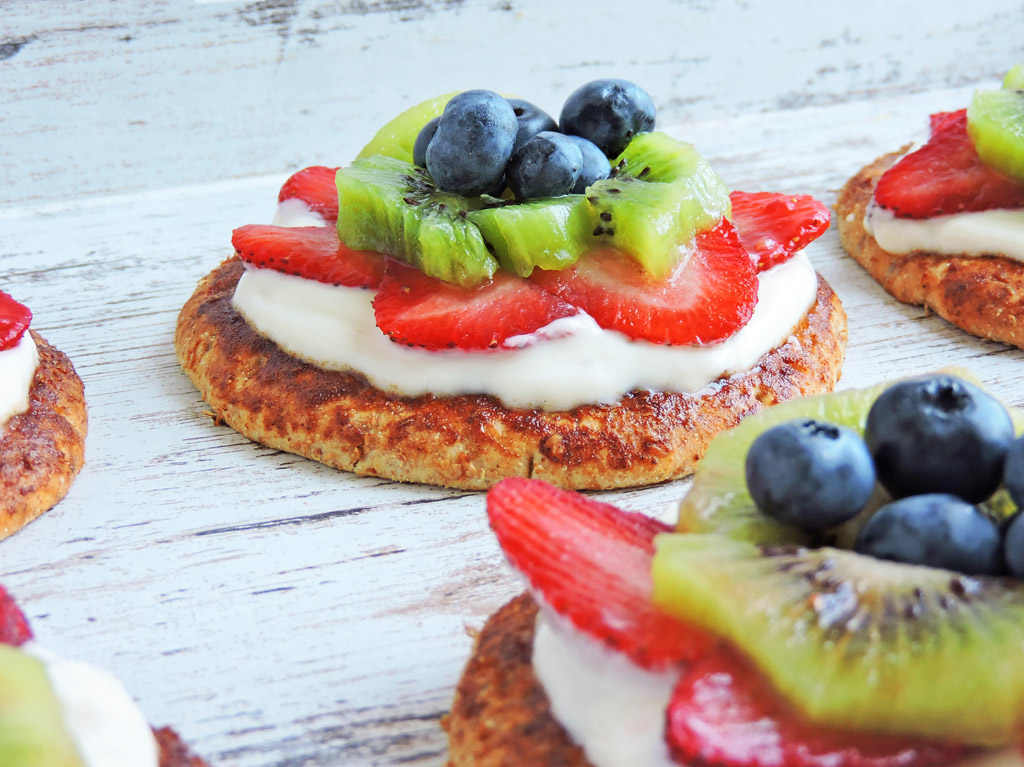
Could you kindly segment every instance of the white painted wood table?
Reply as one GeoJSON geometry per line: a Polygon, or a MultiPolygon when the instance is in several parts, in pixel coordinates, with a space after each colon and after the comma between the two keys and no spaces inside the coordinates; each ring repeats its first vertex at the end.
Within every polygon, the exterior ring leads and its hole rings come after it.
{"type": "MultiPolygon", "coordinates": [[[[593,77],[621,76],[645,85],[660,108],[660,126],[695,143],[734,188],[810,192],[831,203],[844,180],[869,160],[922,134],[929,111],[961,107],[975,85],[994,87],[1005,68],[1024,59],[1024,8],[1015,0],[920,3],[740,0],[612,3],[530,0],[306,0],[114,2],[0,0],[0,285],[33,307],[36,328],[71,356],[86,383],[91,422],[86,467],[63,504],[0,546],[0,579],[20,599],[45,644],[112,669],[127,683],[153,722],[174,724],[215,766],[443,765],[446,747],[439,725],[470,644],[466,631],[518,590],[486,528],[482,495],[357,478],[252,443],[212,420],[173,358],[172,335],[176,314],[199,278],[229,253],[231,228],[271,219],[279,183],[299,166],[346,163],[384,120],[425,97],[461,88],[487,87],[527,97],[556,114],[570,90],[593,77]]],[[[918,309],[896,304],[842,253],[833,227],[811,251],[817,267],[836,286],[851,319],[844,387],[951,363],[970,365],[1000,396],[1024,406],[1024,357],[1016,350],[969,337],[918,309]]],[[[629,508],[656,511],[683,493],[684,483],[604,495],[629,508]]]]}

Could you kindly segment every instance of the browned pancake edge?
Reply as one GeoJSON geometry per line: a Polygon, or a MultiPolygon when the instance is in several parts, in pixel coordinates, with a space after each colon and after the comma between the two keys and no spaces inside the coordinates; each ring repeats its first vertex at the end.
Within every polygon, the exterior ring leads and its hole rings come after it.
{"type": "Polygon", "coordinates": [[[167,727],[153,730],[159,749],[159,767],[209,767],[208,763],[201,758],[193,754],[173,729],[167,727]]]}
{"type": "Polygon", "coordinates": [[[925,306],[953,324],[974,335],[1024,348],[1024,264],[999,256],[957,256],[920,251],[897,255],[883,250],[864,228],[864,217],[880,176],[904,154],[902,150],[880,157],[857,173],[842,189],[836,205],[837,221],[841,243],[848,254],[859,263],[892,295],[901,302],[925,306]]]}
{"type": "Polygon", "coordinates": [[[650,484],[689,475],[713,436],[763,407],[808,394],[830,391],[838,380],[846,343],[846,315],[830,286],[819,276],[816,302],[787,342],[765,355],[752,370],[723,380],[695,395],[634,391],[614,405],[588,405],[557,412],[506,408],[495,397],[480,395],[400,397],[375,388],[360,374],[324,370],[291,356],[251,328],[230,304],[244,265],[232,257],[204,278],[179,315],[175,340],[179,362],[218,418],[252,440],[360,474],[480,491],[509,476],[540,478],[569,489],[603,489],[650,484]]]}
{"type": "Polygon", "coordinates": [[[30,389],[30,406],[28,411],[10,418],[0,429],[0,539],[6,538],[52,507],[65,496],[84,462],[84,448],[87,429],[87,415],[83,384],[69,359],[39,335],[33,332],[39,355],[39,364],[30,389]]]}

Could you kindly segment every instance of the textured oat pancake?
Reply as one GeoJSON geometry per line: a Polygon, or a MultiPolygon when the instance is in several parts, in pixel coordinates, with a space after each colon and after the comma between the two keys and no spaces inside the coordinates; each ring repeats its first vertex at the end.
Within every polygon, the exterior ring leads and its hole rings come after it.
{"type": "Polygon", "coordinates": [[[735,425],[741,417],[783,400],[832,389],[839,376],[846,340],[846,316],[831,288],[819,277],[816,303],[788,341],[764,356],[751,371],[726,379],[696,395],[635,391],[614,405],[590,405],[559,412],[505,408],[495,397],[480,395],[399,397],[375,388],[360,374],[324,370],[292,357],[251,328],[230,304],[244,266],[232,257],[204,278],[179,315],[175,340],[179,361],[219,418],[252,440],[360,474],[467,489],[485,489],[507,476],[535,477],[565,488],[596,489],[650,484],[689,475],[715,433],[735,425]]]}
{"type": "Polygon", "coordinates": [[[159,759],[159,767],[210,767],[205,761],[192,753],[182,741],[175,731],[169,728],[163,728],[153,731],[160,750],[159,759]]]}
{"type": "Polygon", "coordinates": [[[0,539],[6,538],[53,506],[66,495],[74,478],[84,463],[84,445],[87,428],[87,416],[83,385],[69,358],[32,331],[39,352],[39,365],[31,385],[29,411],[12,417],[0,429],[0,539]]]}
{"type": "Polygon", "coordinates": [[[865,268],[889,293],[902,302],[926,306],[953,324],[972,334],[1024,348],[1024,264],[1001,256],[968,257],[918,251],[906,254],[895,254],[883,250],[863,227],[864,215],[880,176],[903,155],[905,149],[879,158],[856,174],[843,188],[836,205],[836,210],[840,239],[847,253],[865,268]]]}
{"type": "Polygon", "coordinates": [[[441,722],[449,737],[449,767],[509,767],[513,765],[529,765],[533,767],[592,767],[583,752],[551,714],[549,700],[532,669],[532,651],[537,605],[530,596],[524,594],[509,602],[489,618],[476,640],[476,644],[458,685],[450,714],[441,722]]]}

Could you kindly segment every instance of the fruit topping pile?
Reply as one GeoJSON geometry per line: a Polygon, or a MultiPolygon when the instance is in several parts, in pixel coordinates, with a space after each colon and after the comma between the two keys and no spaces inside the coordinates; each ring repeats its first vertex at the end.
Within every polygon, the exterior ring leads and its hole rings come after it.
{"type": "Polygon", "coordinates": [[[1007,75],[1002,90],[977,91],[968,110],[931,115],[931,139],[921,148],[904,156],[880,178],[875,193],[876,203],[898,217],[916,219],[948,214],[996,209],[1016,209],[1024,207],[1024,75],[1020,66],[1007,75]]]}
{"type": "Polygon", "coordinates": [[[829,210],[813,197],[729,191],[692,145],[654,131],[655,107],[649,95],[635,84],[620,80],[598,80],[582,86],[566,100],[558,122],[532,103],[481,90],[446,95],[421,103],[387,123],[347,168],[310,167],[292,176],[280,191],[279,201],[299,200],[325,221],[324,227],[243,226],[232,239],[239,257],[248,264],[330,284],[377,289],[374,308],[378,328],[395,343],[432,350],[488,351],[502,347],[511,337],[531,334],[556,319],[587,311],[601,327],[658,344],[701,345],[725,341],[751,319],[757,301],[758,273],[786,261],[828,228],[829,210]]]}
{"type": "Polygon", "coordinates": [[[32,317],[31,311],[8,294],[0,291],[0,351],[7,350],[17,345],[29,327],[32,317]]]}

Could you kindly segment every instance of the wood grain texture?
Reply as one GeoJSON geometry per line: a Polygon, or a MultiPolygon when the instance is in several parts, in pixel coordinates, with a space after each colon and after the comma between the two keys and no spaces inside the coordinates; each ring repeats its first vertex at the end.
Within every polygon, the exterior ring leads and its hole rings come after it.
{"type": "MultiPolygon", "coordinates": [[[[994,87],[998,73],[1024,56],[1024,9],[1011,1],[932,6],[925,17],[870,1],[849,16],[838,3],[793,2],[782,19],[769,2],[639,2],[630,7],[646,34],[626,34],[616,6],[586,5],[596,20],[593,40],[578,40],[582,1],[567,0],[555,17],[540,0],[497,2],[89,2],[5,0],[0,15],[0,283],[35,311],[34,327],[71,358],[86,384],[91,412],[86,465],[63,503],[0,545],[0,579],[24,605],[43,643],[114,670],[137,696],[151,722],[172,724],[215,767],[444,764],[445,741],[439,725],[472,642],[465,633],[519,591],[486,528],[481,495],[356,477],[254,444],[212,421],[193,386],[176,365],[172,343],[175,316],[201,277],[229,253],[232,227],[271,219],[278,185],[298,165],[345,163],[385,118],[425,96],[469,85],[514,91],[554,111],[567,91],[592,76],[619,75],[639,80],[653,92],[669,132],[695,142],[733,188],[813,193],[831,203],[846,179],[873,158],[925,133],[927,112],[964,106],[975,82],[994,87]]],[[[810,249],[812,260],[841,296],[851,322],[842,387],[955,363],[967,365],[1008,402],[1024,406],[1023,352],[969,336],[919,309],[897,303],[840,250],[834,228],[810,249]]],[[[659,512],[683,493],[685,482],[598,495],[628,508],[659,512]]]]}

